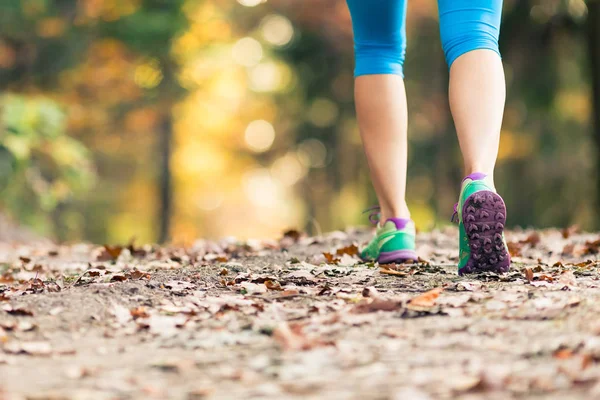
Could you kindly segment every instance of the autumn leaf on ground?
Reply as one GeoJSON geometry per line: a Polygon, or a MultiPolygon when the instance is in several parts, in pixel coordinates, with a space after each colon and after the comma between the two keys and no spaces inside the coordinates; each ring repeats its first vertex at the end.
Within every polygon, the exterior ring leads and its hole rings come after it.
{"type": "Polygon", "coordinates": [[[586,241],[584,245],[584,255],[595,254],[597,254],[600,250],[600,239],[598,239],[594,241],[586,241]]]}
{"type": "Polygon", "coordinates": [[[143,279],[150,279],[151,275],[149,273],[140,271],[138,270],[134,270],[124,275],[128,279],[138,280],[143,279]]]}
{"type": "Polygon", "coordinates": [[[444,289],[442,288],[435,288],[409,300],[409,304],[419,307],[433,307],[435,304],[437,299],[444,289]]]}
{"type": "Polygon", "coordinates": [[[327,252],[324,252],[323,255],[325,258],[328,264],[337,264],[340,260],[340,259],[331,253],[327,252]]]}
{"type": "Polygon", "coordinates": [[[401,276],[405,276],[409,275],[405,272],[400,271],[382,266],[379,271],[382,274],[392,275],[401,276]]]}
{"type": "Polygon", "coordinates": [[[3,305],[2,309],[9,314],[16,316],[33,316],[34,314],[32,311],[27,309],[23,307],[14,307],[8,304],[4,306],[3,305]]]}
{"type": "Polygon", "coordinates": [[[135,247],[135,238],[133,238],[128,245],[127,248],[132,256],[136,258],[142,258],[147,255],[147,251],[142,248],[139,248],[135,247]]]}
{"type": "Polygon", "coordinates": [[[507,244],[509,252],[512,258],[513,257],[519,257],[522,255],[521,252],[523,246],[522,243],[518,242],[508,242],[507,244]]]}
{"type": "Polygon", "coordinates": [[[524,274],[528,282],[534,281],[533,280],[533,276],[534,278],[533,272],[531,268],[525,268],[525,270],[524,274]]]}
{"type": "Polygon", "coordinates": [[[305,236],[302,232],[299,231],[294,229],[293,229],[286,231],[283,233],[283,237],[279,240],[279,244],[281,248],[287,248],[299,242],[301,238],[305,236]]]}
{"type": "Polygon", "coordinates": [[[123,246],[115,246],[105,245],[100,253],[96,258],[97,261],[111,261],[115,260],[119,257],[123,250],[123,246]]]}
{"type": "Polygon", "coordinates": [[[359,252],[358,247],[354,244],[348,246],[340,248],[336,250],[336,255],[341,256],[345,254],[351,256],[358,256],[359,252]]]}
{"type": "Polygon", "coordinates": [[[127,276],[122,274],[116,274],[111,277],[111,282],[122,282],[127,280],[127,276]]]}
{"type": "Polygon", "coordinates": [[[532,247],[534,247],[541,242],[541,237],[539,233],[537,232],[532,232],[527,238],[521,241],[521,243],[525,244],[529,244],[532,247]]]}
{"type": "Polygon", "coordinates": [[[270,290],[282,291],[283,289],[281,285],[278,281],[276,281],[268,280],[264,282],[264,285],[270,290]]]}
{"type": "Polygon", "coordinates": [[[134,318],[132,319],[143,318],[147,318],[150,316],[149,314],[144,307],[138,307],[130,310],[130,315],[134,318]]]}
{"type": "Polygon", "coordinates": [[[577,286],[577,284],[576,279],[574,273],[571,271],[567,271],[562,274],[558,280],[558,284],[564,286],[562,287],[573,288],[577,286]]]}
{"type": "Polygon", "coordinates": [[[376,297],[374,298],[367,298],[358,303],[353,309],[352,311],[359,314],[366,313],[381,311],[388,311],[386,312],[396,311],[405,307],[402,301],[394,299],[389,299],[381,297],[376,297]]]}
{"type": "Polygon", "coordinates": [[[304,332],[301,325],[297,324],[290,325],[286,322],[281,322],[273,331],[273,337],[278,344],[285,350],[296,351],[305,350],[309,350],[316,347],[326,345],[332,344],[318,339],[308,338],[304,332]]]}
{"type": "Polygon", "coordinates": [[[572,226],[565,228],[562,229],[561,233],[563,238],[566,239],[570,237],[571,235],[576,234],[580,232],[580,229],[578,225],[572,225],[572,226]]]}

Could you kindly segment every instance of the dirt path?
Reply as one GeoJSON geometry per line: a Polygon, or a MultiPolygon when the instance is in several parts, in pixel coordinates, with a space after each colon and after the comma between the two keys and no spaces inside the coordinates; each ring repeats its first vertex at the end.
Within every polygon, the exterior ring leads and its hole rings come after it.
{"type": "Polygon", "coordinates": [[[375,399],[600,399],[600,301],[597,234],[580,234],[570,231],[514,232],[507,236],[516,262],[511,274],[460,278],[456,274],[455,230],[419,235],[419,250],[424,262],[381,270],[379,266],[357,263],[354,244],[365,241],[367,233],[334,233],[322,238],[305,238],[292,231],[279,243],[221,243],[199,242],[188,248],[101,248],[85,245],[55,247],[45,244],[22,246],[0,244],[0,399],[280,399],[284,398],[375,399]]]}

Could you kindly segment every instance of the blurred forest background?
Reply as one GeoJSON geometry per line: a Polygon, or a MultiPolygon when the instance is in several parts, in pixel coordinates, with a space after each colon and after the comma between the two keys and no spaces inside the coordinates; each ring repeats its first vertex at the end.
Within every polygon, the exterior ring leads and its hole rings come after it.
{"type": "MultiPolygon", "coordinates": [[[[0,156],[0,213],[57,240],[89,240],[97,242],[123,242],[135,237],[144,243],[169,239],[184,243],[200,237],[262,238],[276,236],[289,226],[319,232],[367,223],[362,210],[375,202],[357,130],[353,102],[353,56],[350,18],[344,0],[1,0],[0,5],[0,79],[1,97],[0,156]]],[[[508,98],[496,177],[497,185],[509,205],[509,225],[545,227],[577,224],[586,229],[600,229],[600,0],[505,0],[501,47],[507,75],[508,98]]],[[[409,126],[410,147],[408,200],[414,217],[421,231],[449,221],[462,173],[459,150],[447,102],[447,70],[440,44],[436,0],[409,0],[409,43],[405,66],[410,115],[409,126]]]]}

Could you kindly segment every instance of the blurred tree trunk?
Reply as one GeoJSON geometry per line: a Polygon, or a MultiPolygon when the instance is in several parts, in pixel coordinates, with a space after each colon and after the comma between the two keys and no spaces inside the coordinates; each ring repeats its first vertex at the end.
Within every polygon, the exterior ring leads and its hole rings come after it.
{"type": "Polygon", "coordinates": [[[600,205],[600,1],[590,1],[588,5],[587,37],[589,54],[591,63],[592,101],[593,106],[592,117],[592,123],[593,135],[597,145],[597,180],[596,184],[597,190],[597,204],[600,205]]]}
{"type": "Polygon", "coordinates": [[[159,208],[158,212],[159,220],[159,235],[158,237],[159,243],[164,243],[169,239],[171,218],[172,200],[172,185],[171,162],[172,135],[173,123],[170,108],[165,114],[160,128],[158,141],[160,158],[159,165],[159,208]]]}

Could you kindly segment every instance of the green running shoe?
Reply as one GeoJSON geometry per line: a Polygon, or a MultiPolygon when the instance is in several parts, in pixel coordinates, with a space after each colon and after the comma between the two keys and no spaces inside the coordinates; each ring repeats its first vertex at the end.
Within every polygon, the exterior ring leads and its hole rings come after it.
{"type": "Polygon", "coordinates": [[[360,257],[365,261],[377,261],[382,264],[399,262],[403,262],[409,260],[418,260],[415,250],[415,236],[416,234],[414,222],[410,219],[390,218],[382,225],[378,222],[375,236],[371,241],[361,252],[360,257]]]}
{"type": "Polygon", "coordinates": [[[490,271],[502,273],[508,272],[510,265],[510,257],[504,235],[504,229],[506,221],[506,207],[504,201],[497,193],[491,178],[482,173],[473,173],[463,180],[458,204],[455,207],[455,213],[454,217],[458,216],[459,228],[459,258],[458,271],[459,275],[490,271]]]}

